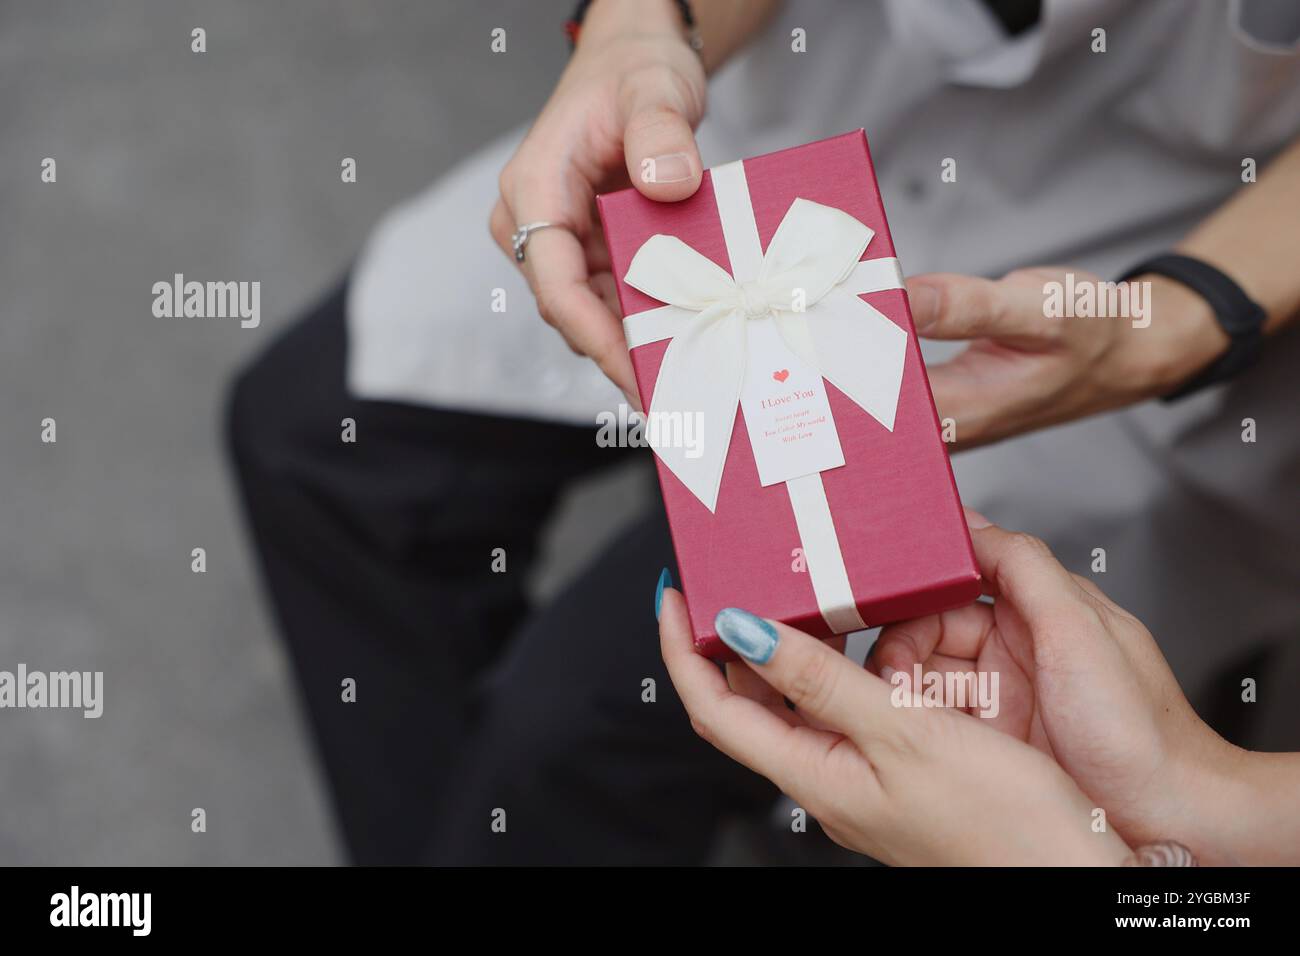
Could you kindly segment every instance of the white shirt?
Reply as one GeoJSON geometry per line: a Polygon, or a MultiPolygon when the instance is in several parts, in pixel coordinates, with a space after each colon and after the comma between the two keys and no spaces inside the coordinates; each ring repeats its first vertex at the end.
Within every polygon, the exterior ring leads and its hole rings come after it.
{"type": "MultiPolygon", "coordinates": [[[[1020,265],[1069,264],[1107,275],[1169,246],[1241,187],[1244,158],[1260,166],[1300,133],[1300,4],[1292,0],[1045,0],[1039,25],[1009,39],[977,0],[792,1],[752,47],[715,77],[698,141],[708,166],[865,127],[900,260],[907,274],[938,270],[997,276],[1020,265]],[[956,159],[956,183],[940,181],[943,160],[956,159]],[[791,50],[794,29],[806,32],[806,53],[791,50]],[[1094,52],[1096,29],[1104,30],[1105,52],[1094,52]]],[[[1088,574],[1096,547],[1107,552],[1101,587],[1150,625],[1190,693],[1232,654],[1286,639],[1294,662],[1300,616],[1300,402],[1300,335],[1271,340],[1265,360],[1239,381],[1170,406],[1151,403],[953,457],[962,499],[1003,524],[1045,536],[1069,568],[1088,574]],[[1240,440],[1245,417],[1257,421],[1258,441],[1240,440]]],[[[495,199],[497,175],[524,131],[518,130],[474,156],[380,223],[357,267],[349,295],[349,385],[358,396],[590,424],[622,398],[591,363],[572,355],[556,333],[538,319],[525,283],[487,235],[486,217],[495,199]],[[491,311],[494,289],[505,289],[508,312],[491,311]]],[[[931,364],[960,347],[926,343],[931,364]]]]}

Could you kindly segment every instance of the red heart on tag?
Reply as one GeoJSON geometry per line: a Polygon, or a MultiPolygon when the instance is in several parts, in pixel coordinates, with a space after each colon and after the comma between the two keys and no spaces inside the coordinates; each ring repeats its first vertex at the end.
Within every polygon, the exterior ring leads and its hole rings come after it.
{"type": "Polygon", "coordinates": [[[790,373],[788,369],[783,369],[778,371],[774,371],[772,374],[773,379],[779,382],[784,382],[788,378],[790,373]]]}

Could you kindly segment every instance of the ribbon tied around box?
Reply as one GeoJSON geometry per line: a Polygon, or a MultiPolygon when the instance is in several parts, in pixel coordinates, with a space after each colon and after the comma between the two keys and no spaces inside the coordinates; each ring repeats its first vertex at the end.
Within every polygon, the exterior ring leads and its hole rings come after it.
{"type": "Polygon", "coordinates": [[[829,381],[891,433],[893,429],[906,355],[906,332],[858,295],[904,286],[897,258],[861,259],[875,233],[843,210],[800,198],[794,200],[763,254],[742,162],[713,168],[712,181],[732,273],[728,272],[675,236],[655,234],[638,249],[624,278],[627,284],[667,305],[627,316],[623,323],[629,349],[670,338],[653,390],[648,417],[696,415],[702,433],[697,447],[660,441],[653,448],[665,465],[711,511],[715,510],[738,407],[743,404],[762,484],[786,483],[811,581],[821,613],[835,634],[865,628],[856,607],[820,473],[844,462],[824,392],[821,379],[829,381]],[[793,399],[775,395],[771,379],[775,379],[793,399]],[[797,400],[798,415],[777,404],[797,400]]]}

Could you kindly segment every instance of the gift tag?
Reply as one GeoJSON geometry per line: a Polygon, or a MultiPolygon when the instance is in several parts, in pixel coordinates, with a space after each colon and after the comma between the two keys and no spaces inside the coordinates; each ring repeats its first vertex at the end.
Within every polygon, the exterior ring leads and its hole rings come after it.
{"type": "Polygon", "coordinates": [[[788,347],[770,316],[747,321],[748,349],[746,372],[741,394],[741,404],[762,487],[843,466],[844,457],[821,376],[802,362],[788,347]]]}

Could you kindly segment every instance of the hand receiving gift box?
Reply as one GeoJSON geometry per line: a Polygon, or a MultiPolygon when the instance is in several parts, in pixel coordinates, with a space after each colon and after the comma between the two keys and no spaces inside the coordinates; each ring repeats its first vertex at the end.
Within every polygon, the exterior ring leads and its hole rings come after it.
{"type": "Polygon", "coordinates": [[[865,138],[858,131],[711,169],[694,197],[678,203],[655,203],[631,189],[597,197],[633,362],[697,648],[711,658],[730,659],[712,624],[718,610],[737,605],[824,638],[969,603],[980,594],[979,574],[939,427],[865,138]]]}

